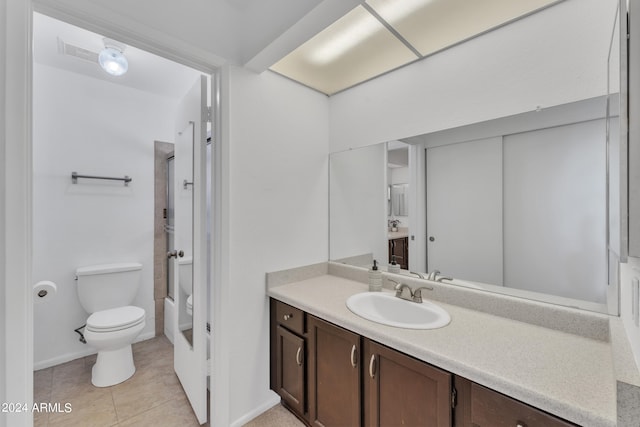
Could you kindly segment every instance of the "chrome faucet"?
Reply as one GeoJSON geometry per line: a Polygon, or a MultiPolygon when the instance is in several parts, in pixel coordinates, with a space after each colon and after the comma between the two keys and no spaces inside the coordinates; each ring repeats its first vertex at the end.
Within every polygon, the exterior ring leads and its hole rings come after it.
{"type": "Polygon", "coordinates": [[[434,270],[428,274],[427,279],[428,280],[430,280],[435,281],[437,277],[440,273],[440,271],[438,270],[434,270]]]}
{"type": "Polygon", "coordinates": [[[396,280],[388,279],[390,281],[394,283],[396,283],[395,288],[396,292],[395,296],[402,299],[409,301],[413,301],[413,292],[411,288],[411,287],[406,284],[401,283],[394,281],[396,280]],[[405,297],[404,289],[408,290],[409,295],[405,297]]]}
{"type": "Polygon", "coordinates": [[[431,287],[422,286],[414,290],[412,300],[417,303],[422,303],[422,297],[421,293],[423,289],[431,291],[434,289],[431,287]]]}
{"type": "Polygon", "coordinates": [[[417,276],[421,279],[425,279],[425,276],[422,274],[418,272],[415,272],[411,271],[408,273],[413,274],[417,276]]]}

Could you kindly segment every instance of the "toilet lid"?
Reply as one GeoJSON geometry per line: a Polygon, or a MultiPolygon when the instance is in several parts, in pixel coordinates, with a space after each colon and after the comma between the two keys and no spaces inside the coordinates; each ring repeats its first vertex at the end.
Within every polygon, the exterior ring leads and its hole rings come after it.
{"type": "Polygon", "coordinates": [[[145,316],[145,312],[143,308],[132,306],[125,306],[112,309],[104,310],[93,313],[87,320],[86,328],[95,331],[101,332],[119,330],[133,326],[144,321],[145,316]]]}
{"type": "Polygon", "coordinates": [[[192,308],[193,306],[193,295],[190,295],[187,299],[186,303],[187,307],[192,308]]]}

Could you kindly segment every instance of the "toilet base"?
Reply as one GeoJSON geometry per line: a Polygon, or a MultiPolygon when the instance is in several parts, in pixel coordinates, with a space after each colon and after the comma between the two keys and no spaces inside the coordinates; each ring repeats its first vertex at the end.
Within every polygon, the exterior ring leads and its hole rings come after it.
{"type": "Polygon", "coordinates": [[[130,378],[135,372],[135,366],[133,361],[132,348],[130,344],[115,350],[103,350],[98,352],[97,359],[92,369],[92,384],[97,387],[106,387],[118,384],[130,378]]]}

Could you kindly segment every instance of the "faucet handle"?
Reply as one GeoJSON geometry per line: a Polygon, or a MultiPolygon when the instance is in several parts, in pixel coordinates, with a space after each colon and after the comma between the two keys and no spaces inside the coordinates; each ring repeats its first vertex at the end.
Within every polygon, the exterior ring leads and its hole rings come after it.
{"type": "Polygon", "coordinates": [[[421,293],[423,289],[425,289],[431,291],[433,290],[433,287],[432,287],[423,286],[418,288],[413,291],[413,301],[418,303],[422,303],[422,297],[421,293]]]}
{"type": "Polygon", "coordinates": [[[411,287],[406,284],[401,283],[393,281],[394,280],[388,279],[397,284],[396,285],[395,288],[396,292],[395,296],[399,298],[411,301],[413,297],[413,292],[411,288],[411,287]],[[404,295],[404,290],[407,289],[409,294],[406,298],[404,295]]]}

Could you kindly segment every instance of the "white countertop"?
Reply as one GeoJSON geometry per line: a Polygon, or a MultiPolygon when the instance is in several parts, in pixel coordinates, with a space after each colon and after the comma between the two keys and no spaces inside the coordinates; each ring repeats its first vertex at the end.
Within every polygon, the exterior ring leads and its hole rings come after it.
{"type": "Polygon", "coordinates": [[[392,240],[392,239],[408,237],[408,231],[406,230],[398,229],[400,230],[395,232],[391,231],[388,231],[388,240],[392,240]]]}
{"type": "Polygon", "coordinates": [[[364,319],[352,313],[345,305],[348,296],[369,290],[365,284],[331,275],[323,275],[312,278],[271,288],[267,292],[269,296],[369,338],[531,405],[583,426],[612,427],[616,425],[616,387],[610,343],[529,324],[436,301],[434,302],[448,311],[452,319],[448,326],[432,330],[409,330],[382,325],[364,319]]]}

